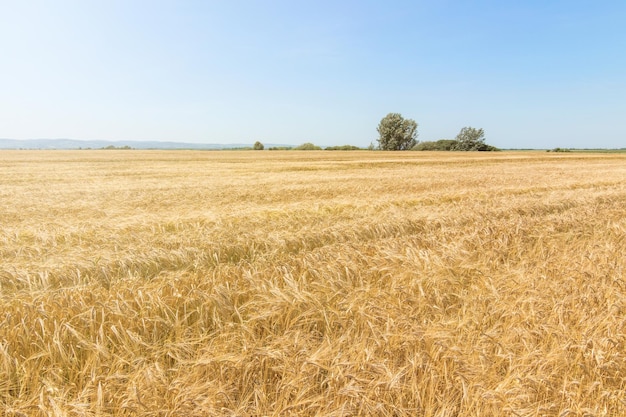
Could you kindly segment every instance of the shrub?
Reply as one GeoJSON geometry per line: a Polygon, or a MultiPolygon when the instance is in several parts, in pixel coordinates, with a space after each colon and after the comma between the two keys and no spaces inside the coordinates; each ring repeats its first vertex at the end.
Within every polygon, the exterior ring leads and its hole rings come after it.
{"type": "Polygon", "coordinates": [[[442,139],[437,141],[428,141],[420,142],[412,148],[412,150],[419,151],[449,151],[456,145],[456,140],[442,139]]]}
{"type": "Polygon", "coordinates": [[[547,150],[547,152],[571,152],[571,150],[570,149],[557,147],[551,150],[547,150]]]}
{"type": "Polygon", "coordinates": [[[308,143],[304,143],[292,149],[297,150],[322,150],[322,148],[311,143],[307,142],[308,143]]]}
{"type": "Polygon", "coordinates": [[[326,147],[325,150],[360,150],[361,148],[351,145],[343,145],[341,146],[336,146],[326,147]]]}

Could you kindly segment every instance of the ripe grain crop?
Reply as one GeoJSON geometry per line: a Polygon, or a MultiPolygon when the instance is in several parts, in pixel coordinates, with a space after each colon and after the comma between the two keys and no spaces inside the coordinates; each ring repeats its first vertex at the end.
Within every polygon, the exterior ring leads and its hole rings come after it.
{"type": "Polygon", "coordinates": [[[5,416],[617,416],[626,414],[626,154],[356,152],[42,151],[0,151],[0,413],[5,416]]]}

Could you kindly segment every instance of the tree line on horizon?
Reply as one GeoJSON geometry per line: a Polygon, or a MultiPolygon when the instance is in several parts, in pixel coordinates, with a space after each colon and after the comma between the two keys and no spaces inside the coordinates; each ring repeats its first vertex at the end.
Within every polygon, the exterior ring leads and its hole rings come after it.
{"type": "MultiPolygon", "coordinates": [[[[413,119],[404,119],[400,113],[388,113],[380,122],[377,128],[379,135],[378,146],[371,143],[367,150],[389,150],[394,151],[403,150],[426,151],[499,151],[499,149],[485,143],[485,134],[483,128],[463,127],[455,139],[443,139],[436,141],[428,141],[420,142],[416,140],[418,124],[413,119]]],[[[323,148],[312,143],[307,142],[295,147],[273,147],[268,150],[322,150],[323,148]]],[[[358,150],[363,149],[356,146],[348,145],[327,147],[323,150],[358,150]]],[[[258,150],[265,150],[264,144],[257,140],[251,149],[258,150]]]]}
{"type": "Polygon", "coordinates": [[[485,134],[483,128],[463,127],[454,140],[444,139],[436,141],[430,141],[420,142],[416,141],[418,124],[412,119],[404,119],[400,113],[388,113],[381,121],[378,126],[377,130],[379,134],[378,143],[378,149],[385,150],[407,150],[430,151],[496,151],[500,149],[485,143],[485,134]]]}

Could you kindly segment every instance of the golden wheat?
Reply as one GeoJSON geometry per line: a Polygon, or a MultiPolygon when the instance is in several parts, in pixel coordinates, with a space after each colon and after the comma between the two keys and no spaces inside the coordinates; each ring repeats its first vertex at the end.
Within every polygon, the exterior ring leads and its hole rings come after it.
{"type": "Polygon", "coordinates": [[[1,151],[0,164],[0,409],[5,416],[366,416],[626,416],[626,154],[477,153],[104,151],[1,151]]]}

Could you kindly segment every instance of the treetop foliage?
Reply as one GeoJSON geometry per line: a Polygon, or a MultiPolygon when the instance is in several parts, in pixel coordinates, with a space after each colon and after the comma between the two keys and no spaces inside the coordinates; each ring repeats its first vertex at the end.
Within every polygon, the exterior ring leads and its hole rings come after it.
{"type": "Polygon", "coordinates": [[[381,121],[377,129],[379,136],[378,140],[380,149],[385,150],[408,150],[414,147],[417,143],[416,141],[418,124],[413,119],[404,119],[400,113],[388,113],[381,121]]]}
{"type": "Polygon", "coordinates": [[[451,150],[456,151],[493,151],[498,149],[486,144],[484,131],[482,128],[478,129],[471,127],[463,127],[455,139],[456,142],[451,150]]]}

